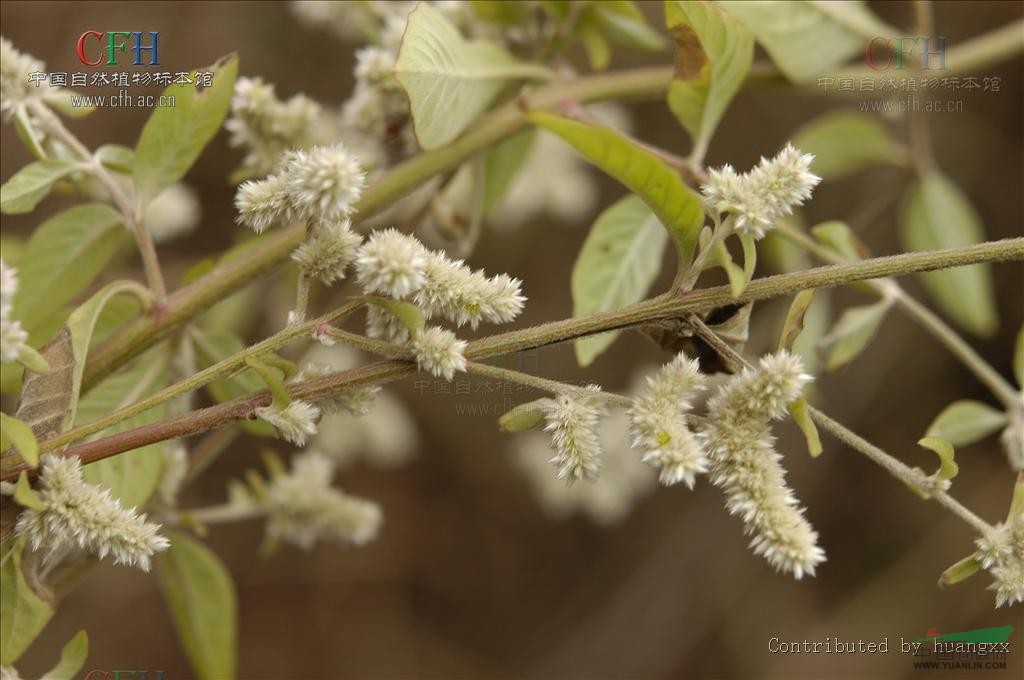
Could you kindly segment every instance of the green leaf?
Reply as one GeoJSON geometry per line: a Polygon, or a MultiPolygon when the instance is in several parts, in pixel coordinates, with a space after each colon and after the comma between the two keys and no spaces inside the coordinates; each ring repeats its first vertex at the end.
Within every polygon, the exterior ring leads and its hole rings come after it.
{"type": "Polygon", "coordinates": [[[237,598],[230,574],[216,555],[205,546],[184,533],[175,531],[165,531],[171,546],[157,561],[158,582],[183,649],[198,677],[204,680],[226,680],[235,676],[236,658],[237,598]]]}
{"type": "Polygon", "coordinates": [[[43,160],[48,157],[41,143],[41,134],[37,131],[25,105],[16,107],[13,118],[16,131],[19,137],[32,154],[38,159],[43,160]]]}
{"type": "Polygon", "coordinates": [[[59,663],[43,676],[43,680],[74,680],[87,659],[89,645],[87,631],[81,630],[62,648],[59,663]]]}
{"type": "Polygon", "coordinates": [[[28,480],[26,472],[22,471],[19,475],[15,486],[15,490],[13,498],[16,503],[25,508],[29,508],[41,511],[47,509],[47,504],[37,492],[33,490],[28,480]]]}
{"type": "Polygon", "coordinates": [[[849,262],[857,261],[869,256],[869,251],[846,223],[839,221],[827,221],[811,228],[812,235],[822,244],[849,262]]]}
{"type": "Polygon", "coordinates": [[[545,66],[521,62],[497,45],[484,41],[466,41],[440,11],[426,3],[420,3],[409,15],[394,71],[396,78],[408,95],[415,134],[421,147],[428,150],[443,146],[454,139],[485,111],[509,84],[524,79],[549,79],[554,75],[545,66]]]}
{"type": "Polygon", "coordinates": [[[0,665],[12,666],[38,635],[52,616],[54,611],[50,603],[52,596],[47,591],[41,596],[28,583],[22,561],[26,538],[10,538],[0,543],[0,665]]]}
{"type": "Polygon", "coordinates": [[[484,210],[487,215],[499,204],[514,181],[517,174],[533,148],[536,132],[532,127],[507,139],[485,152],[484,157],[484,210]]]}
{"type": "Polygon", "coordinates": [[[106,303],[113,297],[120,294],[134,294],[147,309],[152,301],[150,292],[135,281],[116,281],[107,285],[74,311],[54,338],[42,348],[41,353],[49,363],[51,369],[43,374],[30,373],[26,375],[20,404],[16,416],[30,426],[38,439],[42,440],[65,431],[74,422],[86,356],[95,324],[106,303]]]}
{"type": "Polygon", "coordinates": [[[39,448],[37,440],[29,425],[22,421],[5,413],[0,413],[0,425],[2,429],[3,449],[13,444],[25,462],[33,468],[37,467],[39,463],[39,448]]]}
{"type": "Polygon", "coordinates": [[[408,330],[413,335],[423,330],[425,326],[425,318],[423,312],[414,304],[377,296],[367,296],[365,300],[369,303],[386,310],[399,319],[408,330]]]}
{"type": "Polygon", "coordinates": [[[585,51],[591,68],[596,71],[603,71],[609,66],[611,59],[611,47],[598,25],[579,26],[576,31],[585,51]]]}
{"type": "Polygon", "coordinates": [[[1023,325],[1017,335],[1014,347],[1014,351],[1012,361],[1013,370],[1018,386],[1024,387],[1024,327],[1023,325]]]}
{"type": "Polygon", "coordinates": [[[88,204],[74,207],[49,219],[34,232],[26,247],[19,270],[21,282],[14,301],[14,315],[29,329],[34,329],[62,306],[76,297],[105,269],[119,248],[130,241],[130,235],[122,225],[122,215],[105,204],[88,204]]]}
{"type": "MultiPolygon", "coordinates": [[[[170,375],[170,355],[166,348],[158,347],[139,358],[126,369],[108,378],[91,390],[80,401],[76,415],[75,426],[86,424],[149,396],[167,385],[170,375]]],[[[83,477],[87,482],[105,487],[126,507],[140,507],[148,501],[156,490],[163,470],[163,441],[145,446],[93,463],[83,468],[83,477]]],[[[94,435],[93,439],[118,433],[163,419],[168,415],[168,404],[163,404],[123,421],[94,435]]]]}
{"type": "Polygon", "coordinates": [[[807,447],[811,456],[816,458],[822,453],[823,449],[817,428],[810,414],[809,406],[805,398],[801,397],[787,406],[790,413],[804,435],[807,447]]]}
{"type": "Polygon", "coordinates": [[[499,419],[499,428],[501,432],[510,433],[518,433],[536,429],[544,421],[544,412],[540,406],[544,399],[539,399],[533,401],[517,405],[502,415],[499,419]]]}
{"type": "MultiPolygon", "coordinates": [[[[984,242],[985,235],[980,219],[964,193],[946,177],[938,172],[930,172],[911,188],[903,212],[900,233],[904,247],[909,251],[953,248],[984,242]]],[[[920,275],[927,291],[946,315],[962,328],[980,337],[991,337],[998,329],[998,315],[991,266],[986,263],[929,272],[920,275]]]]}
{"type": "Polygon", "coordinates": [[[720,0],[719,4],[742,21],[753,33],[779,68],[791,81],[799,83],[807,82],[843,63],[852,56],[863,53],[867,41],[876,36],[893,36],[899,34],[897,30],[886,25],[876,17],[862,0],[847,0],[843,2],[827,2],[807,0],[720,0]]]}
{"type": "MultiPolygon", "coordinates": [[[[197,367],[202,370],[244,350],[247,346],[235,333],[223,328],[193,328],[190,336],[195,343],[197,367]]],[[[206,389],[216,402],[221,403],[265,388],[263,381],[251,371],[244,371],[225,379],[215,381],[207,385],[206,389]]],[[[272,426],[262,420],[244,420],[239,422],[239,426],[247,432],[258,436],[269,437],[275,436],[272,426]]]]}
{"type": "Polygon", "coordinates": [[[950,442],[936,437],[927,437],[918,441],[919,445],[932,451],[937,454],[940,460],[940,467],[936,474],[936,478],[940,480],[949,480],[955,477],[958,472],[958,466],[954,460],[954,449],[950,442]]]}
{"type": "Polygon", "coordinates": [[[832,371],[838,369],[852,360],[863,351],[875,335],[891,304],[886,299],[873,304],[847,309],[829,335],[823,340],[823,344],[830,345],[826,366],[827,370],[832,371]]]}
{"type": "Polygon", "coordinates": [[[936,418],[928,428],[926,436],[947,440],[954,446],[960,447],[974,443],[998,431],[1009,422],[1006,414],[984,403],[970,400],[961,400],[948,405],[936,418]]]}
{"type": "Polygon", "coordinates": [[[631,49],[652,52],[657,52],[665,49],[666,41],[663,36],[648,25],[642,12],[636,7],[635,3],[627,0],[604,0],[589,3],[583,12],[577,26],[586,30],[594,29],[614,44],[631,49]]]}
{"type": "Polygon", "coordinates": [[[938,587],[943,588],[958,583],[968,578],[976,573],[982,568],[982,562],[973,554],[960,560],[948,568],[942,573],[938,582],[938,587]]]}
{"type": "MultiPolygon", "coordinates": [[[[599,312],[614,310],[639,301],[644,298],[658,274],[667,240],[665,231],[656,217],[638,196],[634,195],[621,199],[603,212],[594,223],[573,267],[571,282],[574,316],[579,317],[599,312]]],[[[587,366],[613,342],[620,332],[612,331],[578,339],[574,342],[577,361],[582,366],[587,366]]]]}
{"type": "Polygon", "coordinates": [[[725,111],[746,77],[753,59],[753,37],[749,30],[731,15],[712,3],[670,0],[665,5],[666,22],[676,42],[676,58],[674,76],[668,92],[668,103],[672,112],[692,137],[694,149],[706,149],[725,111]]]}
{"type": "Polygon", "coordinates": [[[747,284],[744,269],[735,263],[724,241],[719,240],[714,243],[714,249],[713,256],[716,264],[724,270],[727,275],[730,287],[730,291],[733,297],[739,297],[744,290],[747,284]]]}
{"type": "Polygon", "coordinates": [[[125,146],[117,144],[107,144],[100,147],[95,151],[94,155],[97,160],[106,167],[117,172],[124,174],[132,174],[133,170],[135,153],[133,150],[125,146]]]}
{"type": "Polygon", "coordinates": [[[804,328],[805,317],[814,297],[814,289],[807,289],[796,294],[789,308],[779,339],[778,350],[784,350],[791,351],[793,347],[804,328]]]}
{"type": "Polygon", "coordinates": [[[871,166],[888,164],[901,165],[905,163],[907,156],[905,148],[893,139],[881,121],[873,116],[852,111],[838,111],[825,114],[809,122],[794,133],[792,144],[803,152],[813,154],[815,158],[810,169],[825,179],[835,179],[871,166]]]}
{"type": "Polygon", "coordinates": [[[51,190],[54,183],[76,170],[78,166],[72,162],[60,160],[39,160],[25,166],[0,187],[0,211],[7,214],[18,214],[31,212],[36,206],[51,190]]]}
{"type": "Polygon", "coordinates": [[[667,166],[658,156],[627,138],[611,127],[582,122],[535,110],[527,115],[532,122],[556,133],[592,163],[636,193],[648,206],[672,235],[679,249],[681,265],[689,264],[704,218],[703,203],[699,197],[684,184],[679,174],[667,166]]]}
{"type": "Polygon", "coordinates": [[[169,186],[182,179],[217,132],[228,112],[238,68],[238,59],[232,55],[221,59],[206,70],[213,71],[212,86],[199,91],[193,84],[173,84],[164,91],[162,96],[174,97],[175,106],[155,108],[146,123],[136,146],[133,172],[137,198],[140,205],[144,206],[169,186]]]}

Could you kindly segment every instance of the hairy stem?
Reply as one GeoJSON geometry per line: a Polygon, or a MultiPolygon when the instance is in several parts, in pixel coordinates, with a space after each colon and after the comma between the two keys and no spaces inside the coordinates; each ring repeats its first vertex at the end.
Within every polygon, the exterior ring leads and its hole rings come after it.
{"type": "MultiPolygon", "coordinates": [[[[581,392],[578,386],[536,376],[515,370],[503,368],[482,363],[469,361],[466,369],[468,373],[524,385],[553,394],[565,392],[581,392]]],[[[628,408],[632,403],[629,398],[618,394],[602,391],[599,396],[602,400],[623,408],[628,408]]]]}

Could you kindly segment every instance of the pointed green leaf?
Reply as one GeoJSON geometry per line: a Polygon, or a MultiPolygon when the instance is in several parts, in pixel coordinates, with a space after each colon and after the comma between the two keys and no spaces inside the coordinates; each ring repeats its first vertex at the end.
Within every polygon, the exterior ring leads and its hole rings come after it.
{"type": "Polygon", "coordinates": [[[54,610],[50,603],[51,597],[48,592],[41,597],[28,582],[22,560],[26,538],[9,538],[0,544],[0,666],[12,666],[39,634],[52,616],[54,610]]]}
{"type": "Polygon", "coordinates": [[[184,533],[175,531],[165,531],[171,546],[157,561],[158,583],[183,648],[197,676],[204,680],[228,680],[236,675],[236,656],[237,600],[233,582],[229,573],[216,555],[205,546],[184,533]]]}
{"type": "Polygon", "coordinates": [[[942,573],[938,582],[938,587],[943,588],[958,583],[968,578],[976,573],[982,568],[982,562],[973,554],[960,560],[948,568],[942,573]]]}
{"type": "Polygon", "coordinates": [[[577,28],[598,34],[612,43],[630,49],[654,52],[663,50],[667,43],[663,36],[648,25],[642,12],[636,7],[635,3],[628,0],[603,0],[599,2],[591,2],[585,7],[578,21],[577,28]]]}
{"type": "Polygon", "coordinates": [[[394,71],[396,78],[408,95],[415,134],[421,147],[428,150],[438,148],[453,140],[486,110],[510,83],[528,79],[551,79],[552,73],[541,65],[521,62],[496,44],[479,40],[467,41],[439,10],[426,3],[420,3],[409,15],[394,71]]]}
{"type": "Polygon", "coordinates": [[[19,475],[15,486],[14,501],[19,505],[25,508],[29,508],[41,511],[47,509],[47,504],[37,492],[33,490],[28,480],[26,472],[22,471],[19,475]]]}
{"type": "Polygon", "coordinates": [[[0,211],[7,214],[18,214],[31,212],[36,206],[50,191],[54,183],[73,172],[78,166],[72,162],[61,160],[40,160],[25,166],[0,187],[0,211]]]}
{"type": "Polygon", "coordinates": [[[518,433],[532,430],[540,426],[544,419],[544,412],[540,405],[545,399],[540,399],[520,404],[503,414],[499,419],[499,428],[501,432],[510,433],[518,433]]]}
{"type": "Polygon", "coordinates": [[[817,428],[810,414],[809,406],[805,398],[801,397],[788,405],[788,409],[794,420],[801,430],[804,435],[807,447],[809,452],[812,457],[817,457],[822,453],[823,449],[817,428]]]}
{"type": "Polygon", "coordinates": [[[74,207],[47,220],[33,234],[21,259],[19,274],[21,282],[14,300],[14,315],[29,329],[34,329],[60,308],[80,294],[107,266],[117,251],[132,239],[122,224],[121,214],[105,204],[88,204],[74,207]]]}
{"type": "Polygon", "coordinates": [[[423,330],[425,326],[425,318],[423,312],[415,305],[410,303],[377,296],[367,296],[365,300],[369,303],[384,309],[399,319],[408,330],[413,335],[423,330]]]}
{"type": "MultiPolygon", "coordinates": [[[[984,242],[985,234],[980,219],[964,193],[946,177],[936,171],[925,175],[911,188],[902,214],[900,235],[906,250],[928,250],[959,247],[984,242]]],[[[987,264],[976,264],[920,274],[923,283],[935,302],[949,318],[966,330],[981,337],[991,337],[998,330],[998,315],[991,267],[987,264]]]]}
{"type": "Polygon", "coordinates": [[[95,151],[94,155],[97,160],[106,167],[119,173],[126,174],[132,174],[135,154],[133,150],[125,146],[117,144],[107,144],[100,147],[95,151]]]}
{"type": "Polygon", "coordinates": [[[745,289],[747,282],[744,269],[738,265],[733,261],[732,256],[724,242],[718,239],[713,246],[714,250],[713,256],[716,263],[724,270],[727,275],[730,287],[730,291],[733,297],[739,297],[745,289]]]}
{"type": "Polygon", "coordinates": [[[800,83],[811,81],[820,74],[830,70],[852,57],[863,53],[867,41],[877,36],[891,36],[900,35],[897,30],[886,25],[876,17],[862,0],[848,0],[841,2],[802,0],[720,0],[719,4],[745,24],[758,40],[781,71],[793,82],[800,83]]]}
{"type": "Polygon", "coordinates": [[[88,636],[85,630],[81,630],[62,648],[59,663],[43,676],[43,680],[74,680],[84,665],[88,655],[88,636]]]}
{"type": "Polygon", "coordinates": [[[804,328],[804,319],[814,297],[814,289],[808,289],[799,292],[794,298],[789,309],[779,338],[778,349],[791,351],[794,345],[804,328]]]}
{"type": "Polygon", "coordinates": [[[535,110],[528,115],[532,122],[556,133],[592,163],[623,184],[641,198],[671,233],[679,250],[681,265],[689,264],[704,218],[703,203],[699,197],[684,184],[679,174],[667,166],[661,158],[627,138],[611,127],[582,122],[535,110]]]}
{"type": "Polygon", "coordinates": [[[228,112],[238,68],[238,59],[228,55],[204,70],[213,71],[212,86],[199,90],[192,84],[172,84],[162,93],[163,97],[174,97],[174,106],[158,107],[154,109],[143,129],[135,150],[133,173],[138,203],[144,206],[169,186],[182,179],[217,132],[228,112]]]}
{"type": "Polygon", "coordinates": [[[499,204],[514,181],[516,176],[531,152],[536,135],[536,129],[530,128],[507,139],[485,152],[484,157],[484,210],[487,215],[499,204]]]}
{"type": "MultiPolygon", "coordinates": [[[[579,317],[599,312],[617,309],[642,300],[647,293],[658,274],[667,240],[666,234],[658,219],[638,196],[630,196],[620,200],[607,209],[597,218],[574,264],[571,280],[571,287],[574,306],[573,315],[579,317]]],[[[575,340],[575,352],[580,366],[587,366],[614,341],[619,332],[612,331],[575,340]]]]}
{"type": "Polygon", "coordinates": [[[28,424],[16,418],[5,413],[0,413],[0,424],[2,431],[3,449],[13,444],[24,461],[33,468],[37,467],[39,463],[39,447],[36,437],[28,424]]]}
{"type": "Polygon", "coordinates": [[[958,447],[969,445],[982,439],[1002,429],[1009,422],[1006,414],[984,403],[970,400],[961,400],[948,405],[936,418],[928,428],[926,436],[943,439],[958,447]]]}
{"type": "Polygon", "coordinates": [[[847,261],[856,261],[869,256],[868,250],[846,223],[839,221],[828,221],[812,227],[811,232],[816,239],[831,250],[841,256],[847,261]]]}
{"type": "Polygon", "coordinates": [[[828,353],[826,368],[831,371],[839,368],[852,360],[863,351],[875,335],[890,305],[889,301],[883,300],[874,304],[847,309],[823,343],[831,346],[828,353]]]}
{"type": "Polygon", "coordinates": [[[876,117],[853,111],[835,111],[823,115],[806,124],[794,133],[793,144],[803,152],[813,154],[814,158],[811,169],[824,179],[835,179],[871,166],[890,164],[900,165],[906,162],[906,149],[893,139],[882,122],[876,117]]]}
{"type": "Polygon", "coordinates": [[[941,480],[948,480],[954,478],[958,472],[958,466],[954,460],[954,448],[948,441],[934,437],[927,437],[918,441],[919,445],[932,451],[937,454],[940,460],[940,467],[936,474],[937,478],[941,480]]]}
{"type": "Polygon", "coordinates": [[[674,77],[668,92],[668,104],[674,115],[691,135],[695,149],[705,150],[725,111],[746,77],[753,59],[753,37],[749,30],[733,16],[712,2],[669,0],[665,3],[666,22],[676,42],[676,60],[674,77]]]}
{"type": "Polygon", "coordinates": [[[32,154],[38,159],[45,160],[47,155],[41,144],[42,135],[35,129],[35,125],[28,113],[25,105],[16,107],[13,118],[16,131],[19,137],[32,154]]]}

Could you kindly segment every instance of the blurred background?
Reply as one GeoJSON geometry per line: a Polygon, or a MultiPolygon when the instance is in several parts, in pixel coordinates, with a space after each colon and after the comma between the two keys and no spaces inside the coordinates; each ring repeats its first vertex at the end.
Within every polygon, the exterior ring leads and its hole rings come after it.
{"type": "MultiPolygon", "coordinates": [[[[652,487],[618,523],[602,524],[583,512],[556,518],[542,507],[517,461],[522,438],[498,433],[495,416],[510,397],[498,393],[436,394],[409,380],[385,388],[405,404],[418,431],[414,458],[393,470],[355,463],[337,478],[341,488],[381,503],[386,521],[379,540],[360,550],[320,544],[311,553],[285,547],[264,560],[258,552],[264,526],[256,521],[212,528],[207,542],[226,562],[238,586],[240,678],[444,677],[627,678],[816,678],[917,677],[909,657],[897,654],[772,655],[768,639],[871,641],[921,638],[931,627],[948,632],[1014,624],[1013,649],[1006,671],[984,670],[983,677],[1022,677],[1021,608],[995,610],[985,574],[941,592],[935,585],[940,572],[972,550],[972,532],[938,506],[919,499],[866,459],[825,435],[825,453],[812,460],[791,422],[777,428],[789,478],[829,556],[816,577],[794,582],[751,553],[739,521],[725,513],[721,493],[702,478],[694,489],[652,487]],[[490,414],[467,413],[466,403],[494,403],[490,414]]],[[[69,3],[5,1],[0,8],[3,35],[56,71],[76,71],[75,41],[84,30],[159,30],[161,59],[170,71],[195,68],[237,51],[243,75],[265,77],[284,98],[300,92],[337,106],[352,90],[352,48],[327,33],[303,26],[284,3],[69,3]]],[[[931,469],[933,458],[914,444],[937,414],[957,398],[996,402],[947,351],[899,313],[891,313],[870,349],[843,370],[819,377],[815,403],[861,435],[909,463],[931,469]]],[[[191,677],[153,578],[135,570],[102,565],[62,602],[58,614],[18,666],[27,678],[52,666],[62,644],[83,627],[90,633],[87,668],[164,670],[168,679],[191,677]]],[[[999,93],[968,91],[962,112],[929,114],[937,161],[974,202],[990,239],[1022,236],[1023,61],[1019,58],[977,74],[1002,78],[999,93]]],[[[523,278],[529,303],[516,328],[572,315],[569,281],[573,261],[596,214],[625,192],[617,184],[598,178],[601,201],[574,223],[533,218],[517,229],[486,229],[470,264],[523,278]]],[[[802,123],[845,103],[808,90],[763,86],[746,89],[735,98],[711,147],[707,164],[746,167],[780,147],[802,123]]],[[[906,181],[902,171],[880,168],[822,185],[804,212],[808,225],[836,217],[849,221],[875,254],[898,253],[897,218],[906,181]]],[[[186,178],[202,202],[202,224],[188,237],[160,247],[172,286],[193,263],[237,240],[230,175],[243,156],[220,134],[186,178]]],[[[669,357],[640,335],[626,335],[586,370],[577,367],[571,345],[548,348],[531,358],[549,378],[597,381],[610,390],[628,391],[638,369],[655,366],[669,357]]],[[[1014,479],[995,437],[957,452],[961,468],[953,494],[988,521],[1004,518],[1014,479]]],[[[1019,264],[994,267],[1002,319],[998,335],[971,344],[1007,378],[1014,339],[1024,316],[1024,269],[1019,264]]],[[[1024,5],[1016,2],[935,2],[936,30],[952,45],[1022,17],[1024,5]]],[[[222,501],[226,481],[259,464],[258,450],[269,443],[284,455],[292,452],[284,443],[242,435],[185,494],[185,508],[222,501]]],[[[111,109],[69,123],[88,146],[135,143],[148,111],[111,109]]],[[[690,143],[661,101],[630,104],[634,127],[644,140],[684,154],[690,143]]],[[[253,285],[266,312],[249,324],[247,340],[257,340],[281,326],[291,292],[289,277],[279,271],[253,285]]],[[[770,348],[788,300],[756,307],[748,356],[770,348]]],[[[0,131],[3,181],[31,159],[7,124],[0,131]]],[[[27,216],[3,216],[3,234],[24,236],[63,205],[58,199],[27,216]]],[[[910,3],[871,2],[871,8],[892,25],[909,27],[910,3]]],[[[616,54],[611,68],[670,61],[669,55],[616,54]]],[[[831,315],[871,298],[845,289],[831,296],[831,315]]],[[[655,25],[661,25],[659,3],[641,3],[655,25]]],[[[925,300],[919,282],[906,278],[907,290],[925,300]]],[[[527,391],[511,394],[514,403],[535,398],[527,391]]],[[[667,267],[654,289],[669,285],[667,267]]],[[[892,120],[893,129],[904,135],[904,121],[892,120]]]]}

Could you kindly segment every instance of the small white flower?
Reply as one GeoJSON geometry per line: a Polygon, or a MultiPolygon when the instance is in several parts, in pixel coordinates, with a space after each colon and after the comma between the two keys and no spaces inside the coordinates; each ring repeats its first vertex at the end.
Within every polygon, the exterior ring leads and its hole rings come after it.
{"type": "Polygon", "coordinates": [[[419,369],[429,372],[435,376],[451,380],[455,371],[466,371],[466,360],[464,356],[466,342],[457,338],[451,331],[437,327],[429,327],[415,334],[412,341],[412,349],[419,369]]]}
{"type": "Polygon", "coordinates": [[[758,165],[745,174],[739,174],[729,165],[709,172],[709,181],[701,188],[709,206],[719,213],[732,213],[735,217],[735,230],[760,240],[772,228],[779,219],[792,213],[793,208],[802,204],[808,199],[821,178],[810,172],[810,165],[813,159],[812,154],[802,154],[788,143],[785,148],[773,159],[762,158],[758,165]]]}
{"type": "Polygon", "coordinates": [[[18,278],[16,268],[8,266],[4,260],[0,256],[0,308],[8,308],[13,304],[13,300],[16,294],[18,286],[18,278]]]}
{"type": "Polygon", "coordinates": [[[159,194],[146,208],[143,221],[156,243],[164,243],[189,233],[198,225],[200,217],[200,204],[195,191],[183,183],[177,183],[170,186],[159,194]]]}
{"type": "Polygon", "coordinates": [[[785,414],[787,404],[797,398],[810,376],[804,374],[799,358],[784,352],[762,358],[759,369],[747,369],[731,378],[708,403],[707,424],[703,432],[706,448],[711,460],[711,481],[726,492],[727,509],[744,520],[746,533],[755,534],[750,546],[778,570],[792,573],[798,580],[806,574],[814,575],[816,566],[825,560],[824,551],[817,545],[818,533],[811,527],[786,481],[780,455],[776,452],[769,422],[785,414]]]}
{"type": "MultiPolygon", "coordinates": [[[[344,413],[355,416],[365,416],[372,410],[377,397],[381,390],[380,386],[373,385],[350,388],[344,391],[324,398],[317,401],[317,405],[323,414],[331,414],[344,413]]],[[[318,362],[307,362],[294,378],[293,383],[329,374],[338,370],[326,363],[318,362]]]]}
{"type": "Polygon", "coordinates": [[[977,556],[985,569],[1002,562],[1013,555],[1013,549],[1011,529],[1009,525],[997,524],[989,534],[978,538],[975,542],[978,548],[977,556]]]}
{"type": "Polygon", "coordinates": [[[36,88],[30,85],[29,80],[30,73],[45,72],[45,64],[32,56],[18,51],[8,39],[0,37],[0,111],[6,119],[10,118],[17,107],[28,98],[35,95],[36,88]]]}
{"type": "Polygon", "coordinates": [[[298,446],[305,445],[308,436],[315,434],[317,430],[316,421],[320,415],[320,411],[316,406],[300,400],[293,400],[283,410],[272,406],[256,408],[255,415],[272,425],[282,438],[298,446]]]}
{"type": "Polygon", "coordinates": [[[287,181],[284,175],[269,175],[264,180],[250,180],[240,184],[235,197],[235,204],[239,214],[237,221],[259,234],[268,228],[282,222],[288,221],[292,218],[287,190],[287,181]]]}
{"type": "Polygon", "coordinates": [[[320,452],[308,451],[293,458],[292,469],[288,474],[274,478],[268,488],[266,501],[268,513],[267,534],[271,540],[285,540],[307,550],[319,539],[332,540],[341,544],[361,546],[376,538],[382,521],[382,514],[378,505],[372,502],[350,496],[330,486],[334,471],[332,462],[320,452]]]}
{"type": "Polygon", "coordinates": [[[1018,603],[1024,603],[1024,559],[1016,558],[1006,561],[990,570],[995,579],[990,588],[996,592],[996,604],[997,608],[1005,604],[1010,605],[1018,603]]]}
{"type": "Polygon", "coordinates": [[[77,457],[62,458],[54,454],[43,455],[37,492],[46,506],[45,510],[25,509],[18,518],[15,531],[21,536],[27,536],[33,550],[45,551],[48,559],[61,556],[76,548],[95,555],[100,559],[112,554],[115,563],[128,564],[148,572],[152,555],[169,547],[169,541],[158,533],[160,526],[146,521],[146,515],[137,515],[133,509],[124,509],[118,500],[111,496],[110,491],[83,481],[80,463],[77,457]]]}
{"type": "Polygon", "coordinates": [[[428,254],[422,286],[416,291],[415,302],[429,316],[443,316],[460,326],[468,324],[475,330],[481,321],[504,323],[513,320],[521,311],[526,298],[521,293],[521,282],[504,274],[488,279],[482,271],[473,271],[461,261],[452,261],[443,253],[434,251],[428,254]]]}
{"type": "Polygon", "coordinates": [[[424,272],[427,262],[426,250],[419,241],[394,229],[386,229],[372,234],[359,250],[356,261],[357,278],[366,292],[384,294],[400,299],[418,290],[424,283],[424,272]]]}
{"type": "Polygon", "coordinates": [[[546,424],[544,429],[552,433],[552,446],[556,453],[550,462],[556,466],[558,479],[563,479],[570,485],[579,480],[593,481],[598,478],[602,463],[602,450],[597,430],[600,420],[607,412],[600,398],[601,389],[596,385],[590,385],[580,392],[559,394],[553,399],[542,400],[540,406],[544,412],[546,424]]]}
{"type": "Polygon", "coordinates": [[[17,268],[9,267],[0,257],[0,361],[7,362],[17,361],[27,344],[28,334],[21,325],[20,321],[11,318],[13,311],[13,302],[18,286],[17,268]]]}
{"type": "Polygon", "coordinates": [[[368,305],[366,321],[367,326],[366,333],[368,337],[378,339],[394,344],[405,344],[412,338],[407,326],[396,316],[386,309],[377,305],[368,305]]]}
{"type": "Polygon", "coordinates": [[[297,262],[302,271],[328,286],[345,278],[345,270],[355,260],[357,249],[362,241],[362,237],[350,229],[350,223],[346,219],[344,222],[318,227],[307,237],[306,241],[293,252],[292,259],[297,262]]]}
{"type": "Polygon", "coordinates": [[[342,144],[331,146],[317,146],[307,150],[298,150],[287,152],[280,163],[280,173],[285,177],[290,206],[295,217],[310,223],[329,223],[342,221],[352,214],[365,184],[365,176],[357,158],[348,152],[342,144]]]}

